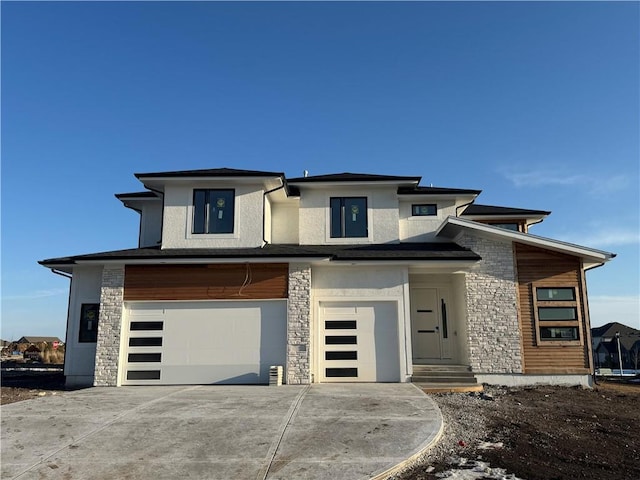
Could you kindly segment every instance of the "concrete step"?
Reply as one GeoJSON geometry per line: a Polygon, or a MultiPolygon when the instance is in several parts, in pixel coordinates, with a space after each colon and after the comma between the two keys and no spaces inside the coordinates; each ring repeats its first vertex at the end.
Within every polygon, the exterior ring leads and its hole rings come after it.
{"type": "Polygon", "coordinates": [[[470,372],[471,370],[468,365],[435,365],[417,364],[413,364],[413,369],[414,373],[433,372],[470,372]]]}
{"type": "Polygon", "coordinates": [[[415,368],[413,374],[415,376],[443,377],[474,377],[473,372],[469,371],[436,371],[422,370],[420,369],[416,371],[415,368]]]}
{"type": "Polygon", "coordinates": [[[427,383],[442,384],[450,384],[454,383],[463,384],[468,384],[470,385],[477,384],[477,380],[474,375],[462,377],[458,376],[426,376],[422,375],[418,376],[414,375],[412,378],[412,383],[429,384],[427,383]]]}
{"type": "Polygon", "coordinates": [[[452,384],[434,383],[430,383],[426,384],[416,383],[416,386],[424,392],[428,394],[433,393],[457,393],[476,392],[483,391],[483,385],[481,384],[470,385],[464,384],[452,384]]]}

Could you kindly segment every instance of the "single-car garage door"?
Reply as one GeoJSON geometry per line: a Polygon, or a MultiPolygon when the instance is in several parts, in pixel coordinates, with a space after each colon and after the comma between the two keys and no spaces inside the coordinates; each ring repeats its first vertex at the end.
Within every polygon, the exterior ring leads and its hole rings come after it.
{"type": "Polygon", "coordinates": [[[397,302],[321,302],[320,307],[320,382],[398,382],[400,378],[399,347],[397,321],[397,302]]]}
{"type": "Polygon", "coordinates": [[[213,301],[191,302],[127,302],[124,330],[124,360],[121,380],[123,385],[158,384],[267,384],[269,380],[269,366],[274,365],[284,365],[286,357],[286,300],[268,301],[213,301]]]}

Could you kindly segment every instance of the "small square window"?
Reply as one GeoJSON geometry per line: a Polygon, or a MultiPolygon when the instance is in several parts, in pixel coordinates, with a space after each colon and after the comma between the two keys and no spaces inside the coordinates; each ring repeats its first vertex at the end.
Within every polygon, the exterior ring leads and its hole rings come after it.
{"type": "Polygon", "coordinates": [[[412,204],[412,216],[437,216],[437,204],[412,204]]]}
{"type": "Polygon", "coordinates": [[[233,233],[234,227],[234,209],[235,191],[232,189],[194,189],[193,206],[193,218],[192,233],[197,234],[218,234],[233,233]]]}
{"type": "Polygon", "coordinates": [[[97,342],[98,325],[99,315],[99,304],[81,304],[81,315],[79,329],[79,335],[78,339],[79,343],[93,343],[97,342]]]}

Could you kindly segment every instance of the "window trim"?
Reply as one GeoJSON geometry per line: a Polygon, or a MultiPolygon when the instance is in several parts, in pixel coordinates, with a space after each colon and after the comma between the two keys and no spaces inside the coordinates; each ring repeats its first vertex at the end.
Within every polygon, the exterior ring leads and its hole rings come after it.
{"type": "Polygon", "coordinates": [[[584,336],[581,306],[579,300],[579,285],[551,285],[545,282],[535,282],[531,284],[531,290],[533,309],[533,316],[535,327],[535,335],[536,345],[544,347],[549,346],[584,346],[584,336]],[[576,319],[570,320],[540,320],[539,315],[539,308],[552,308],[554,307],[567,308],[565,307],[575,308],[576,312],[576,319]],[[575,300],[537,300],[537,288],[572,288],[574,291],[574,296],[575,300]],[[550,328],[569,327],[573,327],[577,328],[578,336],[578,340],[566,340],[544,339],[541,335],[540,329],[545,327],[550,328]]]}
{"type": "Polygon", "coordinates": [[[191,238],[235,238],[237,230],[237,216],[236,212],[237,208],[237,196],[235,188],[193,188],[192,192],[190,208],[191,208],[190,217],[191,221],[188,237],[191,238]],[[222,232],[218,233],[214,232],[209,232],[210,196],[211,191],[222,191],[231,192],[233,200],[232,219],[232,232],[222,232]],[[195,233],[196,215],[196,192],[205,190],[205,219],[204,223],[206,232],[201,233],[195,233]]]}
{"type": "Polygon", "coordinates": [[[410,209],[410,217],[420,218],[423,217],[438,217],[438,204],[436,203],[412,203],[410,209]],[[432,207],[430,206],[435,207],[435,212],[432,214],[415,214],[414,211],[414,207],[423,207],[421,206],[432,207]]]}

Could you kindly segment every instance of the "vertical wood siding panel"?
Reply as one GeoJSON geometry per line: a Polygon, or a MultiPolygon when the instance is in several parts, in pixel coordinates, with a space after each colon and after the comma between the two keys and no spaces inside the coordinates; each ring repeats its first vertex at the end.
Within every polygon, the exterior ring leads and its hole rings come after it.
{"type": "Polygon", "coordinates": [[[583,297],[584,288],[581,263],[579,258],[521,244],[515,244],[519,288],[520,310],[522,322],[523,343],[524,347],[525,373],[589,373],[588,343],[590,336],[586,333],[588,326],[586,322],[586,306],[583,297]],[[576,287],[576,293],[582,312],[582,335],[583,345],[567,346],[548,345],[538,346],[536,342],[535,321],[533,307],[533,290],[531,285],[535,282],[542,282],[549,286],[571,286],[576,287]]]}

